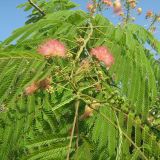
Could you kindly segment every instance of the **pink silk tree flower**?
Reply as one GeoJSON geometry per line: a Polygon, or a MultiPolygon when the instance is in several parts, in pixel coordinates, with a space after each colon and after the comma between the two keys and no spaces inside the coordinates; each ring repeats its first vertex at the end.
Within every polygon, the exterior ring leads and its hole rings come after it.
{"type": "Polygon", "coordinates": [[[113,10],[115,14],[120,15],[122,12],[122,6],[120,0],[116,0],[113,4],[113,10]]]}
{"type": "Polygon", "coordinates": [[[40,54],[46,57],[52,57],[56,56],[65,57],[66,55],[66,49],[63,43],[57,40],[53,39],[49,40],[44,43],[38,47],[38,50],[39,54],[40,54]]]}
{"type": "Polygon", "coordinates": [[[90,12],[92,10],[94,6],[93,5],[92,3],[88,3],[87,6],[87,8],[90,12]]]}
{"type": "Polygon", "coordinates": [[[95,56],[98,60],[103,61],[105,59],[106,55],[107,53],[108,55],[108,51],[106,47],[101,46],[99,47],[94,48],[91,50],[91,54],[95,56]]]}
{"type": "Polygon", "coordinates": [[[114,58],[111,54],[107,54],[106,57],[103,62],[104,62],[107,67],[110,68],[114,63],[114,58]]]}
{"type": "Polygon", "coordinates": [[[103,0],[101,1],[109,7],[113,6],[112,0],[103,0]]]}
{"type": "Polygon", "coordinates": [[[104,46],[98,46],[100,47],[96,47],[92,49],[91,50],[91,55],[95,56],[98,60],[104,62],[104,64],[108,67],[106,68],[110,68],[113,63],[114,65],[114,57],[113,56],[108,49],[109,48],[107,48],[104,46]]]}
{"type": "Polygon", "coordinates": [[[31,84],[30,86],[26,87],[25,92],[26,95],[29,95],[36,92],[38,89],[38,87],[36,83],[31,84]]]}

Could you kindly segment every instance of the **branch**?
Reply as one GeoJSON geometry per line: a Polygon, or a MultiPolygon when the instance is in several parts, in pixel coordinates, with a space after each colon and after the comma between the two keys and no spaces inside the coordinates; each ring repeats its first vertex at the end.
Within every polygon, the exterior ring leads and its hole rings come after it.
{"type": "Polygon", "coordinates": [[[69,145],[68,151],[67,154],[67,159],[65,160],[69,160],[70,152],[72,144],[73,137],[76,124],[78,115],[79,104],[80,102],[78,101],[80,100],[76,101],[75,108],[75,114],[74,118],[73,125],[72,129],[71,134],[69,145]]]}
{"type": "Polygon", "coordinates": [[[78,149],[79,145],[79,128],[78,124],[79,126],[78,121],[78,115],[77,113],[76,126],[76,138],[77,136],[76,143],[76,149],[78,149]]]}
{"type": "Polygon", "coordinates": [[[148,30],[150,30],[154,24],[155,24],[157,20],[157,16],[155,16],[152,22],[148,28],[148,30]]]}
{"type": "Polygon", "coordinates": [[[45,16],[45,13],[41,10],[42,9],[38,7],[32,0],[28,0],[29,3],[37,10],[43,15],[41,16],[45,16]]]}
{"type": "Polygon", "coordinates": [[[126,21],[126,25],[129,21],[130,17],[130,7],[128,3],[129,2],[126,2],[127,8],[127,12],[126,21]]]}
{"type": "Polygon", "coordinates": [[[70,77],[73,77],[73,73],[76,65],[77,60],[78,61],[81,54],[83,50],[86,46],[86,45],[90,39],[93,33],[93,26],[91,22],[89,22],[90,32],[87,37],[87,38],[83,40],[83,46],[82,44],[78,52],[77,53],[76,58],[75,56],[75,60],[73,64],[73,69],[71,73],[70,77]]]}
{"type": "Polygon", "coordinates": [[[89,33],[87,38],[84,40],[83,45],[82,45],[77,53],[76,60],[75,58],[76,62],[79,58],[83,50],[90,39],[93,33],[93,27],[91,22],[89,23],[90,29],[90,33],[89,33]]]}

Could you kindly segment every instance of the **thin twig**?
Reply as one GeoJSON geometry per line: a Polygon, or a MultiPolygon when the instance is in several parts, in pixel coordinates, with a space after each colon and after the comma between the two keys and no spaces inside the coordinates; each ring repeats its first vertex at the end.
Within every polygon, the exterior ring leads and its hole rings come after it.
{"type": "Polygon", "coordinates": [[[80,103],[78,99],[75,104],[75,114],[74,118],[73,125],[71,133],[69,145],[68,149],[67,156],[66,160],[69,160],[70,152],[72,144],[73,137],[76,124],[78,116],[79,103],[80,103]]]}
{"type": "Polygon", "coordinates": [[[157,20],[157,16],[155,16],[152,22],[148,28],[149,31],[152,27],[153,25],[154,27],[154,23],[155,24],[157,20]]]}
{"type": "Polygon", "coordinates": [[[119,144],[117,150],[116,160],[120,160],[121,159],[122,145],[122,141],[123,137],[122,134],[122,130],[120,126],[118,118],[116,114],[116,111],[114,111],[116,119],[119,132],[119,144]]]}
{"type": "Polygon", "coordinates": [[[79,128],[78,124],[79,126],[78,121],[78,115],[77,113],[76,126],[76,138],[77,136],[76,143],[76,151],[78,149],[79,145],[79,128]]]}
{"type": "Polygon", "coordinates": [[[28,0],[29,3],[37,10],[43,15],[41,16],[45,16],[44,10],[43,12],[42,9],[38,6],[31,0],[28,0]]]}
{"type": "Polygon", "coordinates": [[[76,63],[78,60],[83,50],[86,46],[86,45],[90,39],[93,33],[93,26],[91,22],[89,22],[90,28],[90,32],[87,37],[83,42],[83,45],[82,45],[77,53],[77,55],[73,64],[73,69],[71,73],[71,76],[69,77],[73,77],[74,70],[76,65],[76,63]]]}
{"type": "Polygon", "coordinates": [[[89,33],[87,38],[85,39],[83,44],[80,48],[80,49],[77,54],[76,58],[76,62],[78,60],[81,54],[87,43],[90,39],[93,33],[93,27],[91,22],[89,23],[90,27],[90,33],[89,33]]]}
{"type": "MultiPolygon", "coordinates": [[[[127,10],[126,23],[127,24],[130,18],[130,8],[129,4],[125,4],[127,5],[127,10]]],[[[128,3],[127,1],[126,3],[128,3]]]]}

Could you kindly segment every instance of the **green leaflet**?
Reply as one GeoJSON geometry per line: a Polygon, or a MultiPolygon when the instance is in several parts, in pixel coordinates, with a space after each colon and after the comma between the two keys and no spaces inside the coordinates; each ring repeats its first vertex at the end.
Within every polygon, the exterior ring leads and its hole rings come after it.
{"type": "Polygon", "coordinates": [[[69,141],[69,137],[62,137],[55,135],[51,135],[55,137],[54,138],[49,135],[47,136],[49,137],[42,137],[44,138],[39,141],[40,142],[33,141],[30,146],[30,144],[26,145],[26,150],[28,151],[28,155],[21,158],[22,159],[30,160],[45,159],[58,159],[63,160],[65,157],[67,149],[67,145],[69,141]]]}
{"type": "Polygon", "coordinates": [[[77,96],[72,96],[72,97],[64,101],[63,101],[59,104],[54,107],[53,107],[52,111],[54,111],[62,107],[76,99],[77,96]]]}
{"type": "Polygon", "coordinates": [[[92,156],[91,151],[92,148],[90,144],[85,140],[84,141],[83,145],[80,146],[82,147],[79,147],[75,154],[74,159],[75,160],[83,160],[81,159],[86,160],[92,160],[92,156]]]}

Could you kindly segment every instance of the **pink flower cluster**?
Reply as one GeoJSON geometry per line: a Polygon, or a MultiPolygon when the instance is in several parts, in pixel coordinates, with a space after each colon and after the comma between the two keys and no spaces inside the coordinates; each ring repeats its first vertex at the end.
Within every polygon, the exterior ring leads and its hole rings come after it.
{"type": "Polygon", "coordinates": [[[104,64],[108,67],[106,68],[110,68],[113,63],[114,65],[114,58],[112,54],[110,53],[109,49],[104,46],[98,46],[100,47],[96,47],[92,49],[91,50],[90,54],[94,56],[100,61],[104,62],[104,64]]]}
{"type": "Polygon", "coordinates": [[[66,49],[63,43],[57,40],[53,39],[52,39],[50,40],[49,40],[39,46],[38,50],[39,54],[40,54],[46,57],[52,57],[56,56],[65,57],[66,53],[66,49]]]}
{"type": "Polygon", "coordinates": [[[121,0],[115,0],[114,4],[113,5],[113,10],[115,14],[119,15],[123,15],[122,6],[121,2],[119,1],[121,0]]]}
{"type": "Polygon", "coordinates": [[[92,10],[94,6],[92,5],[94,4],[89,3],[87,4],[87,8],[90,12],[92,10]]]}
{"type": "Polygon", "coordinates": [[[34,83],[29,86],[25,88],[25,94],[28,95],[29,95],[37,91],[38,89],[38,87],[36,83],[34,83]]]}
{"type": "Polygon", "coordinates": [[[87,10],[93,14],[95,13],[97,5],[92,3],[88,3],[87,6],[87,10]]]}
{"type": "Polygon", "coordinates": [[[113,5],[112,0],[103,0],[101,1],[109,7],[113,5]]]}
{"type": "Polygon", "coordinates": [[[34,93],[39,89],[46,90],[50,88],[51,87],[52,79],[51,77],[48,77],[40,81],[35,82],[25,88],[25,91],[24,91],[26,95],[30,95],[34,93]]]}
{"type": "MultiPolygon", "coordinates": [[[[113,12],[118,15],[121,16],[123,16],[124,13],[123,13],[121,1],[119,0],[115,0],[113,3],[112,0],[102,0],[102,3],[106,5],[108,7],[113,7],[113,12]]],[[[95,4],[91,3],[88,3],[87,6],[87,10],[88,8],[89,12],[95,12],[96,8],[98,5],[99,4],[93,3],[95,4]]]]}

